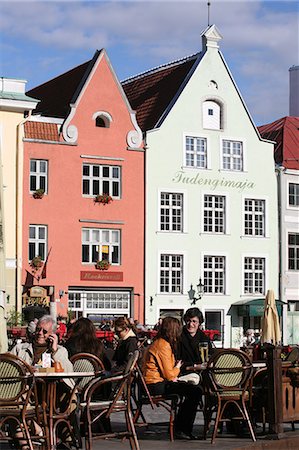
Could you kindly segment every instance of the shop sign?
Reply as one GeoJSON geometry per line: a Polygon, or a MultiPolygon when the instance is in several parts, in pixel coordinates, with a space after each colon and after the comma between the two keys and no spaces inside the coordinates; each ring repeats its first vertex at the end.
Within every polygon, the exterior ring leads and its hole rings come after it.
{"type": "Polygon", "coordinates": [[[123,272],[98,271],[97,272],[91,271],[81,271],[80,274],[80,280],[85,281],[113,281],[111,282],[119,281],[123,281],[123,272]]]}

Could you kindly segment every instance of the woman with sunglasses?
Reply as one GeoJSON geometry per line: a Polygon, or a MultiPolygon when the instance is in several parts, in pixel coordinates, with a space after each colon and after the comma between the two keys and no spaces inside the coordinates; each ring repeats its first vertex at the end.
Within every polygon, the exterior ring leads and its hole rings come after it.
{"type": "MultiPolygon", "coordinates": [[[[44,315],[38,320],[33,341],[17,344],[11,351],[11,353],[21,358],[29,365],[34,366],[42,363],[43,353],[49,353],[53,362],[60,362],[61,365],[65,372],[71,372],[73,369],[72,363],[69,361],[67,349],[58,344],[58,337],[56,334],[56,323],[50,315],[44,315]]],[[[66,381],[71,382],[67,379],[66,381]]]]}
{"type": "Polygon", "coordinates": [[[112,368],[112,373],[122,372],[125,368],[129,359],[129,355],[138,349],[138,339],[136,335],[133,330],[133,326],[130,322],[126,317],[120,317],[115,320],[114,329],[115,333],[118,338],[118,343],[115,352],[113,356],[113,360],[114,364],[112,368]]]}

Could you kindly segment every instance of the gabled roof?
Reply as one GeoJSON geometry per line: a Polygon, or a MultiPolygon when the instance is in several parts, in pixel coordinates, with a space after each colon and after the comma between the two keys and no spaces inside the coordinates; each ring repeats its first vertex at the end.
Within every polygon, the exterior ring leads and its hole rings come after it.
{"type": "MultiPolygon", "coordinates": [[[[89,71],[89,67],[93,64],[94,58],[41,85],[34,88],[27,92],[27,95],[31,96],[37,99],[41,100],[34,112],[35,114],[39,114],[45,116],[60,118],[65,118],[68,114],[70,110],[70,104],[73,100],[76,93],[83,79],[89,71]]],[[[94,55],[97,56],[98,52],[94,55]]]]}
{"type": "Polygon", "coordinates": [[[137,118],[138,124],[143,131],[150,130],[159,124],[159,121],[172,103],[181,87],[184,83],[193,66],[195,66],[200,54],[196,54],[185,58],[153,69],[122,81],[123,88],[132,108],[137,112],[137,118]]]}
{"type": "Polygon", "coordinates": [[[264,139],[270,140],[276,142],[274,149],[274,158],[276,163],[283,166],[288,169],[294,169],[299,170],[299,117],[295,117],[287,116],[269,124],[258,127],[259,132],[264,139]]]}

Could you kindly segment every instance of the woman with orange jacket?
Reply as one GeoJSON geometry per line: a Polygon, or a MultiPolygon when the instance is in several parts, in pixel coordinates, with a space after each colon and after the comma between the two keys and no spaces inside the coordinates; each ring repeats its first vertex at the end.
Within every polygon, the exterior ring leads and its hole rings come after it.
{"type": "Polygon", "coordinates": [[[152,395],[162,395],[177,394],[182,397],[175,423],[175,434],[177,439],[195,439],[192,433],[193,424],[195,419],[198,404],[201,398],[202,391],[200,387],[184,382],[178,381],[182,361],[175,361],[175,356],[179,339],[181,334],[181,325],[178,319],[166,316],[163,320],[155,340],[146,350],[143,367],[144,378],[149,390],[152,395]]]}

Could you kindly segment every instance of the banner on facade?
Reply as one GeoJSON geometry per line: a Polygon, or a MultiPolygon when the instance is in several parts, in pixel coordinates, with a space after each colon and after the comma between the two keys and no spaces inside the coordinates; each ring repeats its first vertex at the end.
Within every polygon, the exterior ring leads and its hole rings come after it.
{"type": "Polygon", "coordinates": [[[90,271],[81,271],[80,274],[80,280],[85,281],[114,281],[112,282],[119,281],[123,281],[123,272],[118,272],[102,271],[98,272],[90,271]]]}

